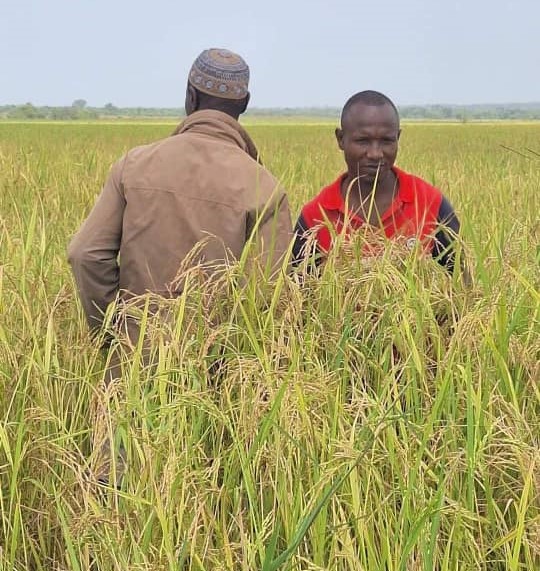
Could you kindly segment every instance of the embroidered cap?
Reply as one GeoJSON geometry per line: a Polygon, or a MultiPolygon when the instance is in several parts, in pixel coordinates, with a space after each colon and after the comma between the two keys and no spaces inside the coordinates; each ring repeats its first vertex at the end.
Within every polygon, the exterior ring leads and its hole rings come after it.
{"type": "Polygon", "coordinates": [[[189,74],[189,83],[201,92],[214,96],[229,99],[242,99],[248,94],[249,68],[245,61],[238,55],[226,49],[211,48],[203,51],[197,58],[193,64],[189,74]]]}

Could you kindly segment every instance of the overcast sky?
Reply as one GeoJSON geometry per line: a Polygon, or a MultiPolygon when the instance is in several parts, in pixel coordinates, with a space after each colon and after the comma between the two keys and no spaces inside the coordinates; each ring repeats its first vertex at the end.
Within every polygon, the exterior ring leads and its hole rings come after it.
{"type": "Polygon", "coordinates": [[[0,0],[0,104],[31,102],[38,105],[69,105],[77,98],[87,99],[89,105],[183,107],[186,76],[193,59],[206,47],[226,47],[241,54],[251,67],[252,106],[341,106],[351,94],[367,88],[385,92],[399,104],[514,102],[540,101],[540,0],[288,0],[245,1],[127,0],[0,0]]]}

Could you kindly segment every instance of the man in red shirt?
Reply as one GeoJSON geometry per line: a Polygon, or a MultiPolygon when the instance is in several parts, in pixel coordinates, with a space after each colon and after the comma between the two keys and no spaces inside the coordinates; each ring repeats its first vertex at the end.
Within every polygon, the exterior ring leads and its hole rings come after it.
{"type": "Polygon", "coordinates": [[[454,268],[454,240],[459,230],[459,222],[450,203],[439,190],[420,178],[407,173],[394,166],[401,129],[398,111],[393,103],[387,96],[375,91],[363,91],[352,96],[344,106],[341,116],[341,128],[336,128],[336,138],[347,165],[347,171],[303,207],[295,228],[294,260],[297,264],[307,255],[308,233],[314,232],[317,251],[315,262],[319,263],[332,246],[333,234],[349,236],[360,229],[382,230],[387,238],[402,239],[408,247],[413,248],[417,242],[442,265],[452,272],[454,268]]]}

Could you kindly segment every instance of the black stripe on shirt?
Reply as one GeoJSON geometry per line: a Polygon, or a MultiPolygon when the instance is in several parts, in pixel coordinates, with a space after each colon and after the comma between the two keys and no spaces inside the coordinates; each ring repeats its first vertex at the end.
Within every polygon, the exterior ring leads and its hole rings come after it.
{"type": "Polygon", "coordinates": [[[438,263],[444,267],[451,273],[453,273],[455,264],[455,241],[460,229],[460,223],[450,202],[443,196],[437,218],[439,229],[434,238],[434,242],[432,250],[432,256],[438,263]]]}

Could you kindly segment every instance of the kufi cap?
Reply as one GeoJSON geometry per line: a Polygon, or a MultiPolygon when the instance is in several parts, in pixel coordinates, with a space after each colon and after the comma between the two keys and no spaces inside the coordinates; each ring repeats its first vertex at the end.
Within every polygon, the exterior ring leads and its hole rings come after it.
{"type": "Polygon", "coordinates": [[[249,68],[245,61],[238,55],[226,49],[211,48],[202,52],[197,58],[193,64],[189,74],[189,83],[201,92],[214,96],[229,99],[242,99],[248,94],[249,68]]]}

